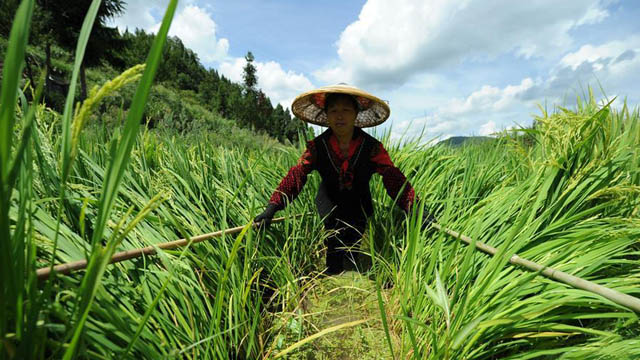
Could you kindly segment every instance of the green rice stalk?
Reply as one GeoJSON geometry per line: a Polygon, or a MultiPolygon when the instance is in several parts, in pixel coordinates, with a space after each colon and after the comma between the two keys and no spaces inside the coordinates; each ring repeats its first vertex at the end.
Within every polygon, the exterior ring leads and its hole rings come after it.
{"type": "Polygon", "coordinates": [[[125,125],[124,135],[119,144],[114,141],[111,148],[112,161],[109,166],[99,202],[99,206],[92,244],[92,253],[87,272],[81,285],[79,306],[77,307],[72,340],[64,355],[64,359],[70,359],[76,350],[84,324],[86,320],[103,273],[115,249],[114,243],[108,244],[106,248],[99,248],[98,244],[103,235],[104,228],[118,190],[119,185],[128,164],[130,153],[137,135],[140,122],[153,79],[159,62],[163,46],[166,39],[169,27],[178,2],[174,0],[169,5],[160,28],[150,51],[145,70],[142,79],[134,96],[132,107],[129,112],[125,125]]]}
{"type": "MultiPolygon", "coordinates": [[[[23,317],[22,302],[24,298],[22,276],[17,280],[13,277],[14,271],[24,274],[24,253],[15,253],[23,249],[25,232],[16,232],[12,234],[9,216],[14,183],[11,179],[12,169],[19,169],[14,165],[20,163],[24,160],[17,158],[11,160],[11,155],[14,133],[15,116],[19,82],[24,64],[24,58],[34,6],[34,1],[23,1],[18,8],[11,29],[8,46],[4,61],[2,84],[0,91],[0,260],[0,269],[3,285],[0,294],[0,354],[14,355],[16,350],[11,340],[7,338],[9,331],[15,326],[17,336],[22,337],[23,317]]],[[[26,140],[24,137],[19,145],[23,150],[15,156],[23,156],[26,140]]],[[[24,198],[20,204],[24,210],[25,202],[24,198]]],[[[31,127],[27,122],[24,126],[31,127]]],[[[25,186],[24,182],[21,187],[25,186]]]]}

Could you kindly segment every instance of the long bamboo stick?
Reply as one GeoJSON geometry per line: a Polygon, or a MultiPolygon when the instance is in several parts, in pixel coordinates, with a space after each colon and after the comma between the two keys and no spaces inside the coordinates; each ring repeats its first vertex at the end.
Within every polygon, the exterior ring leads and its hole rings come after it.
{"type": "MultiPolygon", "coordinates": [[[[595,293],[640,314],[640,299],[597,284],[549,267],[544,266],[518,256],[514,253],[508,261],[512,264],[521,266],[532,271],[538,272],[551,279],[556,280],[577,288],[595,293]]],[[[167,250],[201,242],[227,234],[234,234],[240,232],[245,226],[240,226],[193,237],[189,240],[181,239],[142,248],[128,250],[116,253],[109,262],[115,263],[146,255],[156,255],[156,248],[167,250]]],[[[54,266],[54,271],[61,274],[67,274],[73,271],[86,268],[88,260],[77,261],[54,266]]],[[[469,245],[473,245],[473,240],[467,236],[442,226],[436,223],[432,223],[433,227],[463,241],[469,245]]],[[[477,241],[474,247],[488,254],[493,256],[497,253],[497,249],[487,244],[477,241]]],[[[49,277],[51,267],[45,267],[37,270],[37,276],[39,280],[49,277]]],[[[285,217],[273,218],[272,223],[276,223],[285,220],[285,217]]],[[[293,217],[303,216],[305,214],[298,214],[293,217]]]]}
{"type": "MultiPolygon", "coordinates": [[[[640,314],[640,299],[583,279],[552,268],[544,266],[518,256],[514,253],[509,260],[510,264],[518,265],[535,272],[539,272],[548,278],[562,282],[576,288],[588,291],[602,296],[618,304],[628,308],[640,314]]],[[[468,237],[450,229],[443,227],[436,223],[432,223],[433,227],[461,240],[470,245],[473,245],[473,240],[468,237]]],[[[476,241],[474,246],[478,249],[493,256],[497,253],[497,249],[482,242],[476,241]]]]}
{"type": "MultiPolygon", "coordinates": [[[[184,238],[147,247],[122,251],[114,254],[109,263],[115,263],[147,255],[152,255],[156,254],[156,248],[167,250],[186,246],[190,243],[193,244],[205,241],[215,237],[219,237],[228,234],[234,234],[240,232],[245,226],[236,227],[191,237],[190,241],[184,238]]],[[[83,269],[87,267],[87,260],[85,259],[54,266],[53,268],[56,273],[63,274],[68,274],[73,271],[83,269]]],[[[42,280],[49,276],[51,268],[49,266],[37,269],[37,279],[42,280]]],[[[286,216],[272,219],[272,223],[280,222],[286,219],[286,216]]],[[[288,218],[293,218],[302,216],[305,214],[299,214],[288,218]]],[[[259,225],[254,222],[253,227],[259,225]]]]}

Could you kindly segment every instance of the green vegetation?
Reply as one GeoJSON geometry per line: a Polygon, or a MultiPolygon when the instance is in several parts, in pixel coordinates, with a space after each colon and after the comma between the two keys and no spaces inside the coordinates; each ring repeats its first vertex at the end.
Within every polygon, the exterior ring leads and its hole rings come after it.
{"type": "MultiPolygon", "coordinates": [[[[274,330],[277,334],[271,346],[291,359],[391,359],[379,313],[375,283],[356,272],[347,272],[340,275],[318,279],[309,283],[301,298],[301,304],[294,314],[284,313],[274,321],[274,330]],[[321,334],[322,331],[326,332],[312,341],[305,342],[310,336],[321,334]]],[[[394,344],[400,344],[399,334],[392,334],[394,344]]],[[[384,289],[384,299],[388,299],[389,291],[384,289]]]]}
{"type": "MultiPolygon", "coordinates": [[[[257,86],[257,77],[253,54],[248,51],[243,84],[234,83],[213,69],[206,69],[193,50],[186,47],[178,37],[168,37],[166,41],[157,72],[155,84],[152,88],[150,105],[145,112],[148,127],[153,128],[157,126],[184,134],[197,131],[212,130],[219,132],[237,132],[236,128],[248,129],[253,133],[263,134],[285,143],[297,142],[299,133],[310,131],[304,123],[292,117],[291,113],[279,104],[273,105],[268,97],[257,86]]],[[[91,2],[84,1],[38,0],[34,5],[33,25],[26,52],[25,76],[32,84],[36,82],[38,73],[46,70],[47,76],[44,97],[46,104],[59,112],[63,111],[67,91],[71,82],[73,55],[84,17],[91,2]]],[[[128,30],[121,34],[115,29],[104,26],[106,20],[121,13],[126,5],[122,0],[103,0],[99,7],[79,72],[80,90],[75,96],[75,101],[83,101],[93,86],[99,86],[129,68],[145,62],[155,36],[140,29],[128,30]]],[[[113,121],[119,119],[121,110],[129,108],[134,90],[132,86],[122,90],[121,94],[105,102],[99,110],[100,115],[96,120],[98,124],[110,126],[113,121]]],[[[4,38],[8,36],[11,23],[19,2],[12,0],[0,3],[0,56],[4,57],[6,46],[4,38]]]]}
{"type": "MultiPolygon", "coordinates": [[[[18,9],[9,41],[0,43],[5,54],[0,95],[0,240],[0,353],[2,358],[190,358],[199,359],[283,357],[302,358],[362,357],[436,359],[634,359],[640,357],[640,324],[638,314],[602,298],[508,265],[507,260],[512,253],[635,296],[640,296],[640,113],[624,106],[619,112],[596,102],[592,93],[572,108],[537,117],[535,127],[501,135],[498,139],[455,148],[444,146],[425,147],[417,141],[398,147],[387,145],[393,159],[412,182],[421,199],[415,213],[407,218],[395,208],[377,177],[371,185],[377,208],[360,250],[372,256],[371,268],[361,276],[351,273],[335,278],[321,278],[323,230],[319,217],[310,215],[273,225],[268,231],[256,232],[248,227],[237,237],[228,236],[182,249],[161,252],[157,255],[107,266],[111,253],[250,223],[303,148],[251,133],[197,101],[184,100],[169,84],[151,86],[155,70],[162,71],[161,50],[176,3],[171,1],[158,36],[149,47],[147,64],[124,71],[86,72],[100,84],[77,108],[76,86],[90,29],[98,11],[98,1],[92,1],[69,70],[72,75],[62,115],[39,101],[44,80],[36,76],[37,89],[20,86],[30,24],[35,1],[25,0],[18,9]],[[420,229],[421,210],[435,214],[442,225],[499,248],[499,255],[491,258],[440,232],[420,229]],[[86,258],[91,262],[87,270],[38,282],[36,268],[86,258]],[[167,120],[168,109],[178,113],[167,120]]],[[[300,197],[284,211],[284,216],[312,212],[318,177],[312,175],[300,197]]]]}

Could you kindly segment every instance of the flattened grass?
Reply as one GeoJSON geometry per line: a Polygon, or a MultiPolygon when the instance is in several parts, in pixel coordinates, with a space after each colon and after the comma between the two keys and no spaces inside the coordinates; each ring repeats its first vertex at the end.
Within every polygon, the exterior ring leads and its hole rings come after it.
{"type": "MultiPolygon", "coordinates": [[[[401,229],[378,229],[396,245],[389,257],[392,264],[389,276],[396,280],[397,313],[411,313],[398,321],[405,336],[405,351],[431,358],[532,358],[562,356],[568,358],[586,353],[582,346],[590,343],[621,344],[618,352],[613,345],[606,348],[612,358],[634,358],[627,345],[637,340],[640,333],[623,331],[626,327],[638,328],[638,314],[591,293],[575,289],[508,265],[507,260],[512,253],[635,296],[639,296],[638,245],[640,237],[638,214],[638,159],[633,153],[640,145],[639,119],[636,112],[611,110],[607,105],[597,105],[593,97],[588,103],[579,103],[576,110],[563,109],[555,114],[543,114],[534,128],[526,131],[535,144],[508,136],[495,143],[470,146],[460,150],[434,149],[431,155],[435,160],[422,162],[419,156],[404,166],[426,177],[414,183],[428,210],[437,214],[443,225],[498,248],[500,254],[491,258],[439,232],[423,233],[415,222],[407,222],[403,239],[393,235],[401,229]]],[[[604,351],[594,351],[588,358],[603,356],[604,351]]]]}

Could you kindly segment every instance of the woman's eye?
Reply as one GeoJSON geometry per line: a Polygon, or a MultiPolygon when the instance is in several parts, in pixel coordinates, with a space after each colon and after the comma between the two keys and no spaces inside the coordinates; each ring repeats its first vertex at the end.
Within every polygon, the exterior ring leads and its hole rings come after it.
{"type": "Polygon", "coordinates": [[[342,114],[352,113],[355,111],[351,108],[346,108],[340,109],[336,108],[334,109],[330,109],[329,108],[328,113],[333,114],[344,113],[342,114]]]}

